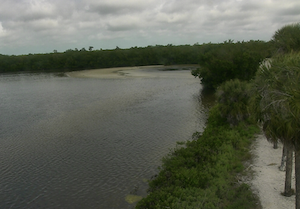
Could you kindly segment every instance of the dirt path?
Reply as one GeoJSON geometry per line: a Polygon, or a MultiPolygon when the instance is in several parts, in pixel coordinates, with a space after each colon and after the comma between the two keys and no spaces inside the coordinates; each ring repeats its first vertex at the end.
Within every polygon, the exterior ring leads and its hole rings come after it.
{"type": "MultiPolygon", "coordinates": [[[[285,172],[279,171],[278,167],[281,161],[282,148],[282,144],[279,144],[279,149],[273,149],[273,145],[267,141],[263,135],[259,135],[257,138],[252,151],[255,156],[252,169],[255,172],[253,180],[251,181],[252,187],[259,197],[263,208],[266,209],[291,209],[295,208],[295,196],[289,197],[285,197],[280,194],[284,191],[285,172]]],[[[295,178],[293,173],[292,182],[292,188],[295,188],[295,178]]]]}

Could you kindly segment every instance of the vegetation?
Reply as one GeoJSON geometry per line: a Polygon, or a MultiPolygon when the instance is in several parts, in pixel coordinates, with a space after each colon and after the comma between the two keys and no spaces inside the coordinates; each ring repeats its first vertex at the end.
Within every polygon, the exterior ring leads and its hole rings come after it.
{"type": "Polygon", "coordinates": [[[235,177],[243,170],[243,162],[247,159],[247,148],[257,130],[256,126],[249,122],[249,117],[262,120],[265,135],[274,141],[281,140],[289,151],[286,172],[285,195],[290,195],[292,191],[290,182],[292,160],[291,147],[295,148],[296,170],[296,208],[300,209],[300,119],[300,59],[299,24],[292,24],[284,27],[276,32],[271,42],[277,52],[273,54],[272,59],[261,64],[262,59],[269,56],[266,50],[262,52],[246,50],[228,41],[222,45],[212,45],[200,55],[200,64],[201,68],[192,72],[194,76],[199,77],[204,85],[217,90],[217,104],[211,109],[205,131],[201,134],[195,134],[196,140],[185,142],[185,147],[178,147],[163,159],[163,165],[158,175],[150,181],[149,195],[138,203],[137,208],[258,208],[256,200],[246,184],[238,182],[235,177]],[[251,81],[250,85],[244,81],[251,81]],[[247,110],[252,106],[251,111],[247,110]]]}
{"type": "Polygon", "coordinates": [[[0,72],[11,72],[34,71],[41,71],[45,72],[54,71],[68,71],[88,69],[103,68],[115,67],[132,66],[157,65],[160,64],[166,65],[177,64],[197,64],[197,54],[199,51],[199,46],[188,46],[190,45],[178,46],[169,45],[165,46],[150,46],[142,48],[134,47],[127,49],[121,49],[117,47],[113,50],[96,50],[90,51],[84,50],[70,49],[62,53],[55,52],[48,54],[34,54],[15,56],[0,55],[0,72]]]}
{"type": "MultiPolygon", "coordinates": [[[[85,50],[84,48],[80,50],[76,49],[75,50],[69,49],[62,53],[55,51],[54,53],[46,54],[33,54],[14,56],[0,55],[0,73],[11,72],[37,71],[42,72],[58,71],[59,72],[89,69],[117,67],[129,66],[162,65],[185,64],[197,64],[201,63],[202,57],[207,52],[211,52],[225,44],[206,44],[200,45],[196,44],[192,46],[188,45],[174,46],[170,44],[166,46],[159,45],[144,47],[133,47],[129,49],[121,49],[117,47],[113,50],[94,50],[91,46],[89,51],[85,50]]],[[[247,50],[268,54],[270,50],[270,43],[259,41],[252,41],[236,44],[226,44],[228,51],[233,46],[239,46],[240,50],[248,51],[247,50]]],[[[245,56],[250,56],[249,53],[245,52],[245,56]]],[[[243,59],[247,59],[244,56],[243,59]]]]}
{"type": "Polygon", "coordinates": [[[249,146],[254,138],[254,134],[259,132],[259,128],[249,120],[249,113],[248,108],[250,97],[250,86],[247,82],[234,79],[226,82],[219,86],[216,94],[217,98],[217,104],[211,108],[204,133],[194,133],[194,141],[188,141],[184,143],[185,147],[178,147],[171,152],[163,160],[163,164],[158,175],[153,178],[149,183],[149,195],[138,203],[136,208],[260,208],[258,200],[246,183],[237,178],[243,174],[245,162],[250,159],[249,146]]]}
{"type": "Polygon", "coordinates": [[[260,120],[263,126],[266,137],[274,141],[280,140],[284,144],[283,155],[286,154],[286,167],[285,186],[283,195],[290,196],[294,193],[291,183],[293,159],[293,151],[295,151],[296,200],[296,208],[300,209],[300,148],[299,144],[300,134],[300,123],[299,119],[300,115],[300,38],[300,23],[287,25],[276,31],[273,37],[273,41],[277,48],[277,52],[267,64],[261,66],[258,71],[255,79],[253,83],[254,94],[252,98],[252,108],[255,113],[256,119],[260,120]]]}
{"type": "Polygon", "coordinates": [[[273,37],[272,41],[273,41],[278,53],[287,53],[300,50],[300,22],[298,23],[287,25],[283,27],[276,31],[273,37]]]}
{"type": "Polygon", "coordinates": [[[233,79],[235,80],[230,80],[224,83],[219,87],[218,88],[216,93],[218,98],[217,102],[219,103],[220,112],[223,117],[226,118],[228,123],[232,125],[236,125],[240,122],[245,120],[248,119],[249,115],[250,115],[248,109],[248,102],[250,98],[250,91],[249,84],[244,81],[241,81],[237,79],[233,79]]]}
{"type": "Polygon", "coordinates": [[[248,151],[254,135],[259,131],[257,127],[246,122],[241,122],[236,126],[231,127],[221,115],[220,110],[220,106],[216,105],[210,111],[206,129],[202,134],[195,134],[195,140],[186,142],[184,147],[179,146],[171,152],[163,160],[163,164],[158,175],[153,178],[149,183],[149,195],[138,203],[136,208],[212,208],[252,208],[259,208],[258,201],[247,184],[237,181],[239,175],[244,169],[244,162],[250,158],[248,151]]]}
{"type": "Polygon", "coordinates": [[[224,82],[228,80],[237,78],[243,81],[248,81],[253,78],[258,67],[261,61],[267,57],[272,56],[272,44],[260,41],[251,41],[249,42],[240,42],[236,43],[230,42],[226,42],[223,44],[218,44],[212,45],[205,50],[200,56],[199,61],[200,68],[192,72],[193,75],[200,78],[203,85],[207,88],[211,88],[215,89],[224,82]]]}
{"type": "MultiPolygon", "coordinates": [[[[286,175],[284,195],[290,196],[293,192],[291,188],[291,183],[293,150],[295,149],[296,163],[296,191],[300,191],[300,186],[299,182],[300,176],[300,148],[299,144],[300,136],[300,84],[300,52],[295,53],[291,53],[272,58],[272,62],[271,67],[263,66],[257,73],[254,85],[256,93],[253,105],[257,113],[257,119],[260,119],[265,127],[265,133],[267,137],[277,139],[283,142],[287,150],[287,156],[286,175]]],[[[296,208],[300,208],[300,192],[296,194],[296,208]]]]}

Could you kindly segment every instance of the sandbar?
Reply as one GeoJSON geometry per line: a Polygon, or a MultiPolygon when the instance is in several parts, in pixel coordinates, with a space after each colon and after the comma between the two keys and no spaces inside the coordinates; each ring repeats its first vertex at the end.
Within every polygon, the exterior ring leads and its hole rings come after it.
{"type": "MultiPolygon", "coordinates": [[[[154,65],[150,66],[143,66],[125,67],[105,68],[88,70],[74,71],[66,73],[66,75],[70,77],[85,78],[106,78],[110,79],[132,77],[169,77],[171,72],[167,70],[169,69],[173,69],[171,70],[177,69],[175,74],[180,74],[180,72],[193,69],[199,67],[198,65],[174,65],[170,66],[158,65],[154,65]]],[[[174,76],[174,73],[171,75],[174,76]]]]}

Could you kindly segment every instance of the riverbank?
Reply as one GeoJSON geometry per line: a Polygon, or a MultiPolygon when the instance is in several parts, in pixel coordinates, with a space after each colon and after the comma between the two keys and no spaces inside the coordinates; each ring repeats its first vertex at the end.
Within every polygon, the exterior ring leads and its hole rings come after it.
{"type": "MultiPolygon", "coordinates": [[[[254,156],[252,169],[254,172],[254,177],[250,183],[254,191],[258,196],[261,202],[262,207],[265,209],[273,208],[271,209],[278,209],[295,208],[295,196],[287,197],[281,195],[280,193],[284,191],[285,172],[279,171],[278,166],[280,165],[282,152],[282,144],[278,144],[278,149],[273,149],[273,145],[267,141],[263,135],[258,135],[258,136],[252,147],[252,152],[254,156]]],[[[295,177],[293,171],[292,184],[294,189],[295,183],[295,177]]]]}
{"type": "Polygon", "coordinates": [[[258,197],[254,194],[249,185],[244,180],[244,176],[248,176],[247,174],[248,170],[245,171],[245,162],[251,160],[250,147],[256,135],[260,131],[256,125],[246,123],[241,123],[236,126],[230,126],[221,115],[217,104],[209,110],[210,111],[205,130],[201,133],[195,133],[192,140],[178,143],[178,147],[165,156],[162,161],[162,165],[158,174],[151,179],[149,183],[148,195],[137,203],[136,208],[140,209],[161,208],[226,208],[261,209],[258,197]]]}
{"type": "MultiPolygon", "coordinates": [[[[294,208],[295,204],[295,196],[289,197],[285,197],[280,194],[284,188],[284,182],[285,172],[279,171],[278,168],[281,158],[282,146],[281,144],[277,150],[273,149],[272,144],[268,142],[263,135],[258,135],[257,139],[253,142],[252,151],[251,151],[254,156],[252,165],[250,166],[252,171],[254,172],[253,179],[246,183],[251,186],[255,193],[259,198],[263,209],[264,208],[272,208],[277,209],[294,208]]],[[[169,66],[157,65],[155,66],[126,67],[100,69],[69,72],[67,74],[72,77],[87,78],[112,78],[141,77],[163,76],[168,74],[164,69],[184,68],[184,66],[169,66]],[[151,72],[156,72],[155,74],[151,74],[151,72]]]]}
{"type": "MultiPolygon", "coordinates": [[[[282,148],[282,144],[278,144],[278,149],[273,149],[273,145],[267,141],[264,135],[260,134],[255,137],[255,132],[257,133],[257,126],[242,124],[237,127],[230,127],[223,124],[218,117],[211,112],[205,131],[194,141],[189,141],[185,143],[186,147],[179,147],[164,158],[162,168],[157,176],[149,182],[150,190],[148,196],[138,203],[137,208],[164,208],[162,207],[179,208],[185,206],[195,207],[200,205],[215,208],[224,208],[229,205],[236,208],[278,209],[295,208],[295,196],[287,197],[281,195],[284,189],[285,172],[279,171],[278,167],[281,161],[282,148]]],[[[295,177],[293,173],[292,181],[293,189],[295,184],[295,177]]]]}

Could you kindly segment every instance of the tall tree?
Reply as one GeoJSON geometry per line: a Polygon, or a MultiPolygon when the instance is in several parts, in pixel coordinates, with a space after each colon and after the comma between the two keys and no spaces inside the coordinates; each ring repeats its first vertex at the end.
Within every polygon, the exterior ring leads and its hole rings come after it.
{"type": "Polygon", "coordinates": [[[288,25],[285,26],[276,31],[272,38],[272,40],[275,44],[275,46],[279,52],[287,53],[290,52],[295,51],[299,51],[300,49],[300,22],[298,23],[296,23],[288,25]]]}
{"type": "Polygon", "coordinates": [[[266,54],[261,52],[265,50],[259,50],[254,47],[257,46],[266,46],[266,43],[262,42],[258,42],[238,43],[226,42],[223,44],[214,44],[204,45],[205,50],[199,57],[199,62],[200,68],[196,70],[192,71],[192,75],[200,78],[203,85],[210,88],[216,89],[219,85],[228,80],[237,78],[238,79],[247,81],[253,78],[255,74],[260,62],[264,59],[266,54]]]}
{"type": "Polygon", "coordinates": [[[292,53],[282,56],[273,58],[272,61],[271,67],[263,66],[258,70],[255,81],[255,89],[259,94],[255,100],[260,113],[260,118],[266,126],[266,132],[268,136],[279,138],[287,147],[288,151],[287,157],[285,191],[285,195],[289,195],[292,193],[290,179],[292,164],[292,155],[291,153],[294,146],[295,152],[296,194],[296,208],[300,209],[300,52],[297,53],[292,53]]]}

